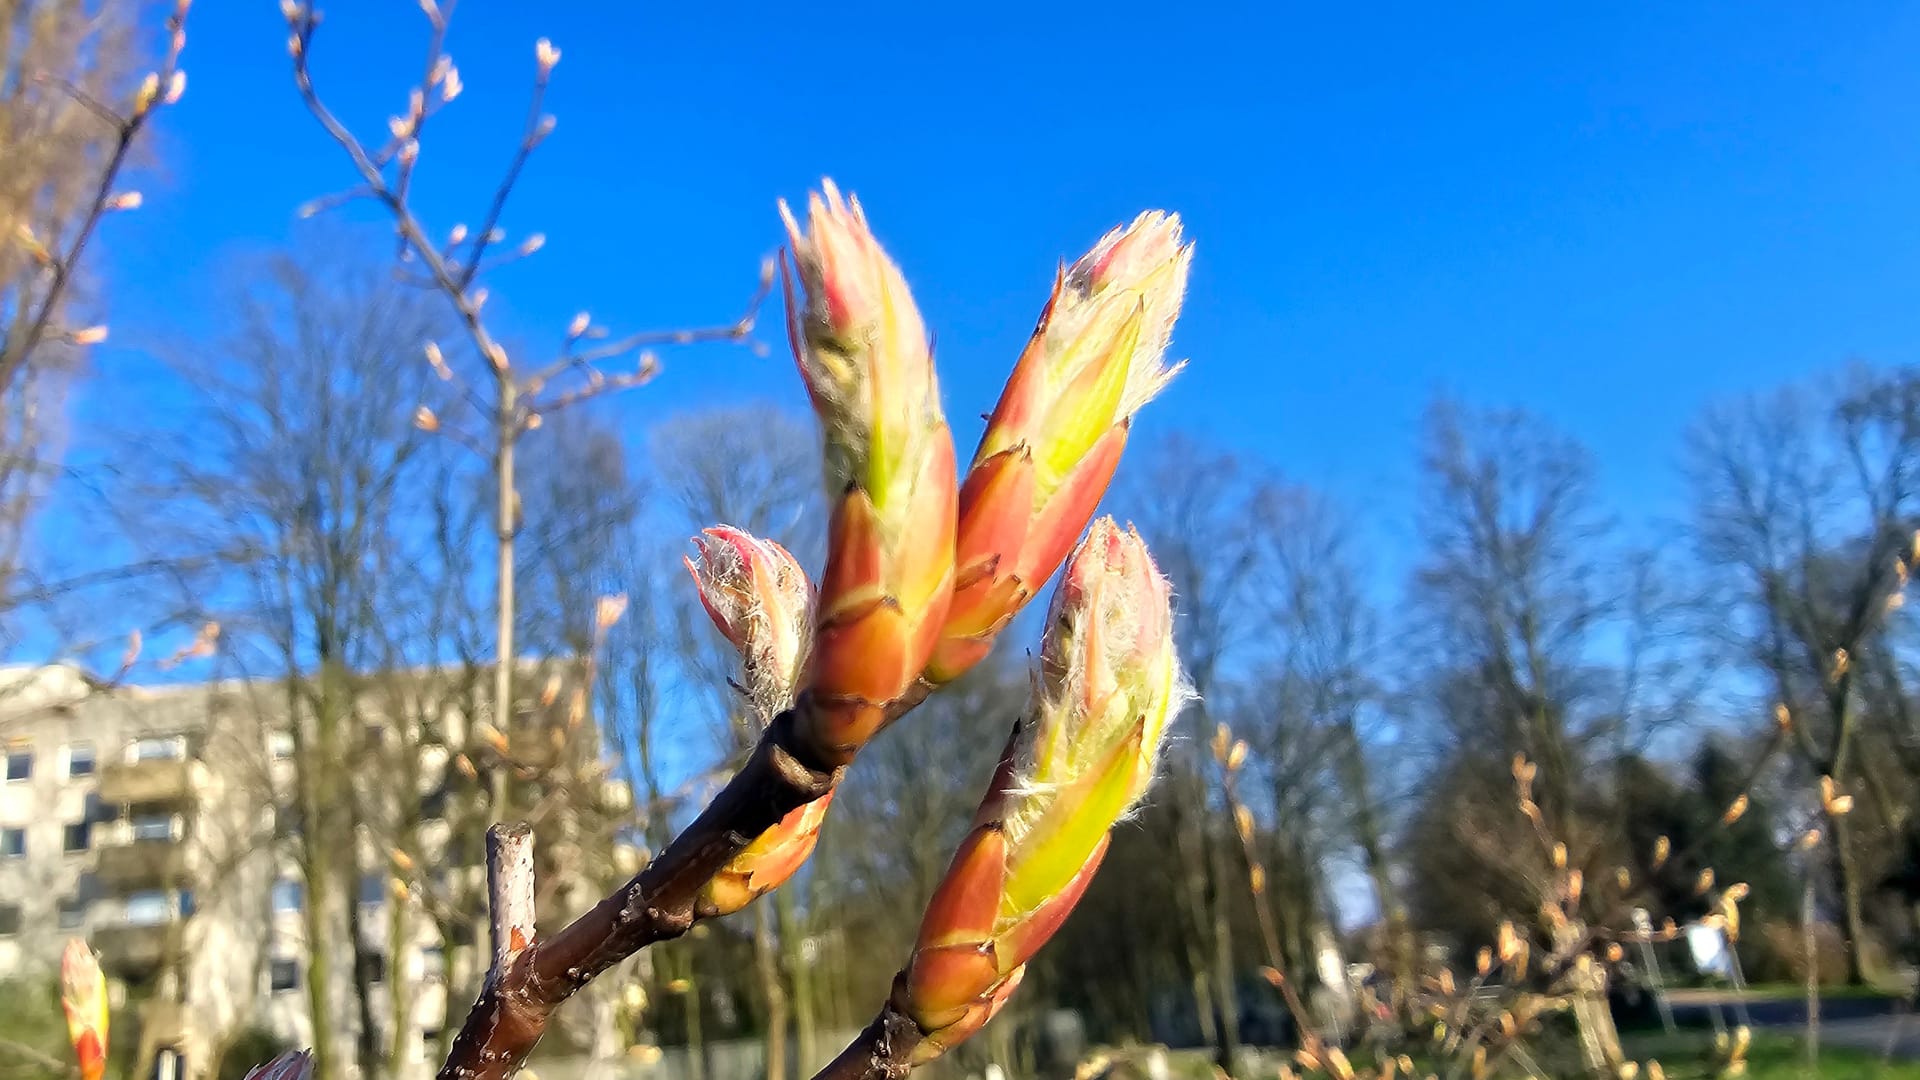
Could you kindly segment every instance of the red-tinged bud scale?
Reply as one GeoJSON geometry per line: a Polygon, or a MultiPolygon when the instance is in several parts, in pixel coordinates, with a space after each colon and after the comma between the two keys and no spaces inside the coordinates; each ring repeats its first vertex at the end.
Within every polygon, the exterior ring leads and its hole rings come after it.
{"type": "Polygon", "coordinates": [[[1073,555],[1050,612],[1031,724],[1015,731],[974,822],[926,909],[912,958],[896,986],[895,1005],[926,1033],[915,1061],[936,1056],[977,1030],[1001,1006],[1029,960],[1060,927],[1089,884],[1107,849],[1110,829],[1146,794],[1168,725],[1191,696],[1173,648],[1170,591],[1137,534],[1102,518],[1073,555]]]}
{"type": "Polygon", "coordinates": [[[61,1002],[82,1080],[101,1080],[105,1072],[109,1021],[108,1004],[104,976],[93,953],[84,941],[76,938],[69,941],[63,952],[60,971],[61,1002]]]}
{"type": "Polygon", "coordinates": [[[1061,276],[988,424],[960,493],[954,597],[927,679],[936,686],[958,677],[987,654],[996,635],[1054,572],[1093,513],[1115,471],[1135,413],[1179,371],[1164,360],[1183,297],[1193,248],[1182,243],[1178,216],[1151,211],[1109,234],[1061,276]]]}
{"type": "Polygon", "coordinates": [[[875,239],[857,200],[846,199],[829,183],[810,200],[805,230],[783,203],[792,257],[804,298],[795,298],[793,272],[784,275],[791,344],[823,430],[828,494],[833,503],[826,566],[820,584],[813,645],[803,679],[803,706],[797,715],[802,736],[825,765],[845,764],[888,720],[888,707],[909,693],[932,654],[951,599],[957,491],[953,447],[940,404],[926,329],[901,273],[875,239]]]}

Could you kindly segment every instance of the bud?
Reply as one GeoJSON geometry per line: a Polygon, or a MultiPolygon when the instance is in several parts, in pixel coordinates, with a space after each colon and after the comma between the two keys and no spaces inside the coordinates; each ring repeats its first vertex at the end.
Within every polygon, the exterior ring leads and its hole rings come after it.
{"type": "Polygon", "coordinates": [[[254,1068],[246,1074],[245,1080],[312,1080],[314,1065],[311,1050],[292,1050],[281,1054],[269,1062],[254,1068]]]}
{"type": "Polygon", "coordinates": [[[815,595],[813,586],[793,555],[776,542],[756,538],[737,528],[722,525],[706,529],[693,540],[699,556],[683,560],[695,582],[702,603],[718,630],[740,652],[744,687],[764,722],[793,704],[799,675],[807,654],[815,595]]]}
{"type": "Polygon", "coordinates": [[[544,247],[546,239],[543,233],[534,233],[525,238],[519,248],[519,254],[524,257],[532,255],[544,247]]]}
{"type": "Polygon", "coordinates": [[[1192,248],[1182,245],[1179,217],[1151,211],[1108,233],[1089,253],[1059,275],[1033,335],[1017,363],[977,449],[960,497],[954,601],[927,677],[934,684],[949,682],[985,657],[995,636],[1054,572],[1085,525],[1113,476],[1134,414],[1165,386],[1180,367],[1164,364],[1164,355],[1182,303],[1192,248]]]}
{"type": "Polygon", "coordinates": [[[70,339],[73,344],[81,346],[92,346],[105,342],[108,337],[108,328],[103,325],[95,325],[75,332],[70,335],[70,339]]]}
{"type": "Polygon", "coordinates": [[[105,208],[109,211],[123,211],[137,209],[143,204],[143,195],[137,191],[128,191],[112,196],[106,204],[105,208]]]}
{"type": "Polygon", "coordinates": [[[159,94],[160,86],[158,73],[150,73],[145,76],[136,93],[133,107],[133,111],[136,116],[148,111],[159,94]]]}
{"type": "Polygon", "coordinates": [[[849,760],[888,719],[888,706],[907,695],[926,666],[945,619],[951,593],[956,495],[953,449],[941,408],[925,328],[902,275],[872,235],[860,206],[828,183],[810,200],[805,234],[785,203],[780,205],[805,303],[795,302],[792,274],[785,276],[790,341],[823,431],[828,495],[833,501],[827,561],[820,588],[815,640],[806,679],[809,704],[800,717],[803,738],[837,763],[849,760]]]}
{"type": "Polygon", "coordinates": [[[548,39],[542,38],[536,42],[536,59],[540,74],[544,76],[552,70],[558,63],[561,55],[560,50],[552,45],[548,39]]]}
{"type": "Polygon", "coordinates": [[[94,954],[84,941],[76,938],[69,940],[63,952],[60,971],[61,1002],[82,1080],[101,1080],[105,1072],[109,1017],[105,980],[94,954]]]}
{"type": "Polygon", "coordinates": [[[420,430],[429,433],[438,431],[440,426],[437,416],[428,406],[417,406],[414,417],[414,426],[420,430]]]}
{"type": "Polygon", "coordinates": [[[1731,825],[1738,821],[1746,812],[1749,806],[1749,796],[1743,793],[1735,798],[1724,813],[1721,820],[1723,825],[1731,825]]]}
{"type": "Polygon", "coordinates": [[[1190,697],[1173,648],[1169,589],[1137,535],[1101,518],[1073,557],[1053,602],[1029,724],[1017,727],[969,833],[929,903],[909,965],[896,984],[895,1005],[928,1033],[913,1060],[928,1061],[976,1030],[1006,996],[1007,985],[1062,923],[1085,889],[1106,851],[1110,828],[1145,795],[1169,722],[1190,697]]]}
{"type": "Polygon", "coordinates": [[[589,313],[584,310],[575,315],[569,326],[567,336],[569,340],[576,340],[586,333],[591,324],[591,318],[589,313]]]}
{"type": "Polygon", "coordinates": [[[441,97],[443,102],[450,102],[459,96],[463,89],[463,84],[458,69],[450,64],[441,85],[441,97]]]}

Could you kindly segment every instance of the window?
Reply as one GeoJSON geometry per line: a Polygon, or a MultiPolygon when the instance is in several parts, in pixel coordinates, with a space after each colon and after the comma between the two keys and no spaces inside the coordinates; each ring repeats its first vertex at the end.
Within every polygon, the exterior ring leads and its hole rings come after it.
{"type": "Polygon", "coordinates": [[[12,858],[23,857],[26,853],[26,835],[25,828],[0,828],[0,857],[12,858]]]}
{"type": "Polygon", "coordinates": [[[378,952],[366,952],[361,955],[361,960],[367,983],[372,984],[379,984],[384,982],[386,977],[386,957],[384,953],[378,952]]]}
{"type": "Polygon", "coordinates": [[[270,986],[272,991],[277,993],[293,991],[297,989],[299,977],[299,967],[296,959],[286,958],[270,960],[270,986]]]}
{"type": "Polygon", "coordinates": [[[268,733],[267,740],[268,751],[273,760],[285,760],[291,758],[294,753],[294,742],[292,733],[287,730],[273,730],[268,733]]]}
{"type": "Polygon", "coordinates": [[[21,906],[16,903],[0,903],[0,937],[12,936],[18,933],[21,927],[21,906]]]}
{"type": "Polygon", "coordinates": [[[130,926],[154,926],[163,924],[168,921],[171,914],[171,907],[166,891],[150,889],[129,893],[125,902],[125,923],[130,926]]]}
{"type": "Polygon", "coordinates": [[[436,945],[423,947],[421,951],[421,962],[422,978],[429,980],[444,979],[446,968],[445,953],[443,947],[436,945]]]}
{"type": "Polygon", "coordinates": [[[78,896],[62,897],[57,904],[58,927],[63,930],[77,929],[84,923],[86,911],[86,903],[78,896]]]}
{"type": "Polygon", "coordinates": [[[365,874],[360,878],[359,895],[359,903],[366,906],[377,906],[384,901],[386,894],[386,881],[380,874],[365,874]]]}
{"type": "Polygon", "coordinates": [[[301,885],[297,880],[282,878],[272,885],[271,900],[272,910],[276,913],[291,913],[300,911],[302,906],[302,892],[301,885]]]}
{"type": "Polygon", "coordinates": [[[179,760],[185,758],[185,738],[179,735],[146,737],[136,740],[131,748],[129,756],[132,762],[139,762],[159,760],[179,760]]]}
{"type": "Polygon", "coordinates": [[[131,826],[132,837],[135,842],[167,842],[175,839],[175,819],[171,813],[159,811],[145,811],[133,815],[131,826]]]}
{"type": "Polygon", "coordinates": [[[14,746],[8,748],[6,756],[6,771],[5,778],[7,782],[22,782],[32,779],[33,752],[30,746],[14,746]]]}
{"type": "Polygon", "coordinates": [[[93,775],[96,768],[95,750],[90,743],[75,743],[68,746],[68,777],[79,778],[93,775]]]}
{"type": "Polygon", "coordinates": [[[85,820],[65,825],[63,832],[63,851],[70,854],[85,852],[91,848],[91,823],[85,820]]]}

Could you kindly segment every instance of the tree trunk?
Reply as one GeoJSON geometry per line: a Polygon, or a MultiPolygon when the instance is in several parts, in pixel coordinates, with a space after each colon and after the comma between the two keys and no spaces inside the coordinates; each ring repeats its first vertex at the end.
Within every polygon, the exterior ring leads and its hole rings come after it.
{"type": "Polygon", "coordinates": [[[1845,937],[1846,977],[1849,985],[1860,986],[1869,983],[1869,967],[1864,957],[1865,927],[1860,876],[1854,842],[1854,832],[1848,817],[1836,816],[1829,819],[1832,832],[1831,856],[1835,885],[1842,901],[1843,932],[1845,937]]]}
{"type": "Polygon", "coordinates": [[[819,1060],[817,1021],[813,996],[813,966],[804,955],[805,935],[796,912],[793,889],[775,890],[773,899],[786,972],[791,982],[792,1007],[799,1072],[808,1076],[826,1062],[819,1060]]]}
{"type": "Polygon", "coordinates": [[[1212,960],[1213,990],[1218,1004],[1220,1017],[1216,1058],[1216,1064],[1232,1076],[1239,1045],[1238,1002],[1235,980],[1235,958],[1229,915],[1228,889],[1237,876],[1228,864],[1225,846],[1217,837],[1209,837],[1207,844],[1211,875],[1209,903],[1213,951],[1212,960]]]}
{"type": "Polygon", "coordinates": [[[1343,743],[1342,763],[1349,797],[1354,801],[1354,829],[1387,936],[1387,954],[1393,966],[1391,1006],[1398,1017],[1411,1001],[1417,969],[1417,950],[1408,914],[1392,879],[1378,810],[1372,797],[1364,753],[1353,718],[1349,715],[1343,719],[1341,735],[1343,743]]]}
{"type": "Polygon", "coordinates": [[[765,1080],[786,1080],[787,1052],[788,1001],[781,977],[779,959],[780,946],[774,927],[774,913],[770,904],[762,903],[755,906],[754,954],[756,970],[767,1005],[765,1040],[766,1065],[765,1080]]]}
{"type": "MultiPolygon", "coordinates": [[[[1570,996],[1583,1068],[1592,1078],[1611,1078],[1617,1076],[1625,1057],[1607,997],[1607,975],[1603,966],[1594,962],[1590,955],[1583,953],[1563,981],[1562,990],[1570,996]]],[[[1582,932],[1576,924],[1562,921],[1554,932],[1556,951],[1564,953],[1578,949],[1578,939],[1582,932]]]]}

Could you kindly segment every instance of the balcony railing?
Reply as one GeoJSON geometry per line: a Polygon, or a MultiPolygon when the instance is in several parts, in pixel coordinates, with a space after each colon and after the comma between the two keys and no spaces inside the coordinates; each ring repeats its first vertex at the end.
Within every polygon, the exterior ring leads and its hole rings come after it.
{"type": "Polygon", "coordinates": [[[166,923],[150,924],[118,924],[97,927],[92,936],[92,945],[100,955],[100,963],[107,972],[122,978],[140,978],[154,973],[165,959],[168,936],[173,927],[166,923]]]}
{"type": "Polygon", "coordinates": [[[103,802],[111,804],[149,803],[154,804],[176,804],[194,801],[207,780],[208,773],[204,764],[196,760],[163,758],[106,764],[100,770],[99,797],[103,802]]]}

